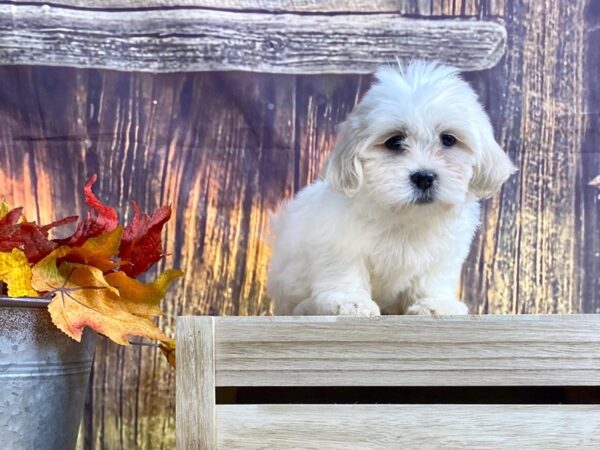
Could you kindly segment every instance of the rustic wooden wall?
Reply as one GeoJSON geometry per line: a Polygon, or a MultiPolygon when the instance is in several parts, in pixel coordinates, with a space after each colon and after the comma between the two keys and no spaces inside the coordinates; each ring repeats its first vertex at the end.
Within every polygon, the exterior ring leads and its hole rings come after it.
{"type": "MultiPolygon", "coordinates": [[[[164,328],[172,332],[174,317],[180,314],[269,314],[264,284],[269,251],[265,241],[268,210],[315,178],[324,155],[334,142],[334,126],[343,119],[370,83],[367,75],[284,75],[232,72],[154,74],[22,65],[0,67],[0,194],[10,203],[24,205],[29,217],[47,221],[82,209],[81,188],[91,172],[101,175],[95,191],[125,214],[129,213],[128,198],[136,198],[145,209],[172,202],[176,214],[166,228],[166,258],[162,266],[178,266],[187,273],[165,302],[164,328]]],[[[600,63],[600,5],[592,0],[509,0],[381,1],[370,3],[382,11],[425,16],[459,16],[502,21],[506,25],[508,42],[506,54],[495,68],[466,75],[483,98],[495,124],[498,138],[521,170],[496,197],[485,203],[483,224],[463,273],[461,293],[474,312],[488,313],[600,312],[600,192],[587,184],[600,170],[600,82],[596,74],[600,63]]],[[[102,340],[97,353],[81,442],[85,449],[174,449],[174,374],[152,348],[120,348],[102,340]]],[[[312,1],[265,2],[262,10],[310,10],[312,1]]],[[[184,7],[208,2],[153,0],[152,5],[184,7]]],[[[336,11],[337,2],[327,1],[323,10],[336,11]]],[[[368,2],[348,1],[357,12],[368,2]]],[[[243,8],[245,2],[227,2],[229,9],[243,8]]],[[[123,7],[121,0],[110,0],[111,8],[123,7]]],[[[97,1],[88,8],[107,5],[97,1]]]]}

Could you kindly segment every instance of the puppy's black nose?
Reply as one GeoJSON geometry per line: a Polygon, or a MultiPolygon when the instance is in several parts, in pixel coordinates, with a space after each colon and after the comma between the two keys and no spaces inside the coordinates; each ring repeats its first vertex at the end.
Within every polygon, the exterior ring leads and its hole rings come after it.
{"type": "Polygon", "coordinates": [[[410,178],[414,185],[420,189],[424,191],[430,188],[433,184],[433,183],[437,176],[435,173],[428,171],[418,171],[411,174],[410,178]]]}

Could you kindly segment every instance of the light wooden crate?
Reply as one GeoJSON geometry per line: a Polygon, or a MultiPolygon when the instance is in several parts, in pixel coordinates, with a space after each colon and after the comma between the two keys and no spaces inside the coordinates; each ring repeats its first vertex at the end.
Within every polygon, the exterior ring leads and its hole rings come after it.
{"type": "Polygon", "coordinates": [[[177,449],[309,448],[314,449],[386,448],[528,448],[553,449],[600,448],[600,404],[297,404],[217,404],[215,390],[220,387],[327,386],[383,387],[414,386],[494,387],[501,386],[600,386],[600,315],[572,315],[568,316],[479,316],[430,318],[411,316],[392,316],[366,319],[339,317],[178,317],[177,322],[177,449]]]}

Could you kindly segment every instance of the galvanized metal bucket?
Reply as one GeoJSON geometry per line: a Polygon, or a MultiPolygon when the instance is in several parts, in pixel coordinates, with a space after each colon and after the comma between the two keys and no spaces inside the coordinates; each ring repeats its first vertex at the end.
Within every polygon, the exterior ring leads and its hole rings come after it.
{"type": "Polygon", "coordinates": [[[95,347],[96,333],[86,329],[81,343],[75,342],[55,327],[51,321],[47,308],[48,301],[39,299],[17,299],[0,297],[0,447],[4,450],[68,450],[75,449],[95,347]]]}

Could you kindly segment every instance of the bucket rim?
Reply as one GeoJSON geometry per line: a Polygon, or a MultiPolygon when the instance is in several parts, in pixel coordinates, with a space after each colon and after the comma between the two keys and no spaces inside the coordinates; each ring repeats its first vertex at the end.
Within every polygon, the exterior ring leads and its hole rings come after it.
{"type": "Polygon", "coordinates": [[[15,298],[3,296],[0,296],[0,307],[10,307],[33,308],[46,308],[51,301],[51,299],[37,298],[15,298]]]}

